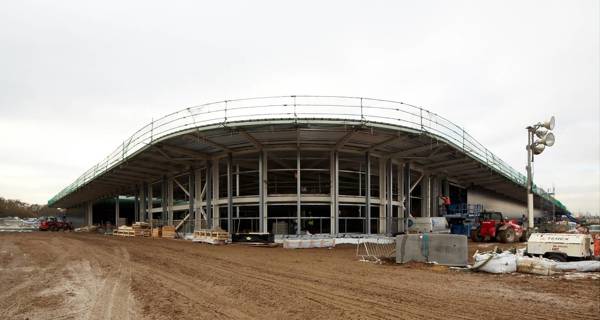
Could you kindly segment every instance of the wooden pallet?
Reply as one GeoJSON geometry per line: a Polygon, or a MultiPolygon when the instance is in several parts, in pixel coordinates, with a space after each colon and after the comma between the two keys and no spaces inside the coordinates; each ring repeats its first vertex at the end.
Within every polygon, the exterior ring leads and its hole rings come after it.
{"type": "Polygon", "coordinates": [[[134,236],[139,237],[150,237],[151,235],[151,230],[149,229],[139,229],[133,228],[134,236]]]}
{"type": "Polygon", "coordinates": [[[160,228],[153,228],[151,234],[152,237],[155,238],[160,238],[162,235],[162,229],[160,228]]]}
{"type": "Polygon", "coordinates": [[[193,240],[195,242],[201,242],[213,244],[225,244],[230,242],[230,237],[229,233],[221,229],[204,229],[200,230],[196,230],[194,233],[193,240]]]}
{"type": "Polygon", "coordinates": [[[162,238],[169,238],[174,239],[176,236],[176,231],[174,226],[163,226],[162,229],[162,238]]]}
{"type": "Polygon", "coordinates": [[[117,236],[130,237],[134,237],[135,235],[133,228],[129,227],[119,227],[118,229],[114,230],[113,231],[113,235],[117,236]]]}

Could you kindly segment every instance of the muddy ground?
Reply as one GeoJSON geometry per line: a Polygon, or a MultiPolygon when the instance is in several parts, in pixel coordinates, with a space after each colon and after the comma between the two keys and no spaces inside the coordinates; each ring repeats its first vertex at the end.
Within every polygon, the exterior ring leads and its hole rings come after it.
{"type": "Polygon", "coordinates": [[[494,275],[457,271],[443,267],[418,264],[400,265],[379,265],[357,261],[354,246],[341,246],[334,249],[312,249],[292,250],[231,245],[227,246],[212,246],[176,240],[141,238],[121,238],[88,234],[35,232],[27,234],[0,234],[0,319],[304,319],[581,319],[597,319],[600,312],[600,279],[567,279],[524,275],[494,275]]]}

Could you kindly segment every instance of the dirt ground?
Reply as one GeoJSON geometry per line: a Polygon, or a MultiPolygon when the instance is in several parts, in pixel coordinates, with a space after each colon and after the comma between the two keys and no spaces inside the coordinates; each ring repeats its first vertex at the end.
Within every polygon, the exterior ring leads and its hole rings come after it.
{"type": "Polygon", "coordinates": [[[600,312],[600,279],[568,279],[525,275],[495,275],[476,273],[420,264],[399,265],[393,264],[379,265],[357,261],[354,246],[340,246],[333,249],[308,249],[292,250],[234,245],[214,246],[175,240],[140,238],[121,238],[88,234],[35,232],[27,234],[0,234],[0,319],[278,319],[516,319],[597,319],[600,312]]]}

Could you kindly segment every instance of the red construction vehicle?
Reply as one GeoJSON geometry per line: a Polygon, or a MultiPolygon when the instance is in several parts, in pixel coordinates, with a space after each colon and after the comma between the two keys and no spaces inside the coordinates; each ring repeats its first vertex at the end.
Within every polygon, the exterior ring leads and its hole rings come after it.
{"type": "Polygon", "coordinates": [[[477,242],[486,241],[492,241],[494,240],[499,242],[508,243],[523,241],[527,240],[527,231],[513,219],[506,221],[501,212],[491,212],[483,211],[479,217],[479,225],[476,229],[472,231],[471,236],[472,240],[477,242]]]}
{"type": "Polygon", "coordinates": [[[50,216],[40,219],[39,226],[39,230],[42,231],[58,231],[65,230],[63,231],[71,230],[73,229],[71,223],[67,221],[67,220],[63,218],[58,218],[53,216],[50,216]]]}

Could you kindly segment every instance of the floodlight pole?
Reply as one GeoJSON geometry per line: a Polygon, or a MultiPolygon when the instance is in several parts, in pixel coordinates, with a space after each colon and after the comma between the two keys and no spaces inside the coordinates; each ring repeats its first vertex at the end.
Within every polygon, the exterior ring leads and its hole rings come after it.
{"type": "Polygon", "coordinates": [[[528,222],[528,229],[531,230],[534,228],[534,217],[533,194],[533,178],[532,174],[533,150],[533,144],[535,128],[530,126],[531,127],[527,127],[528,133],[527,156],[527,200],[528,222]]]}

